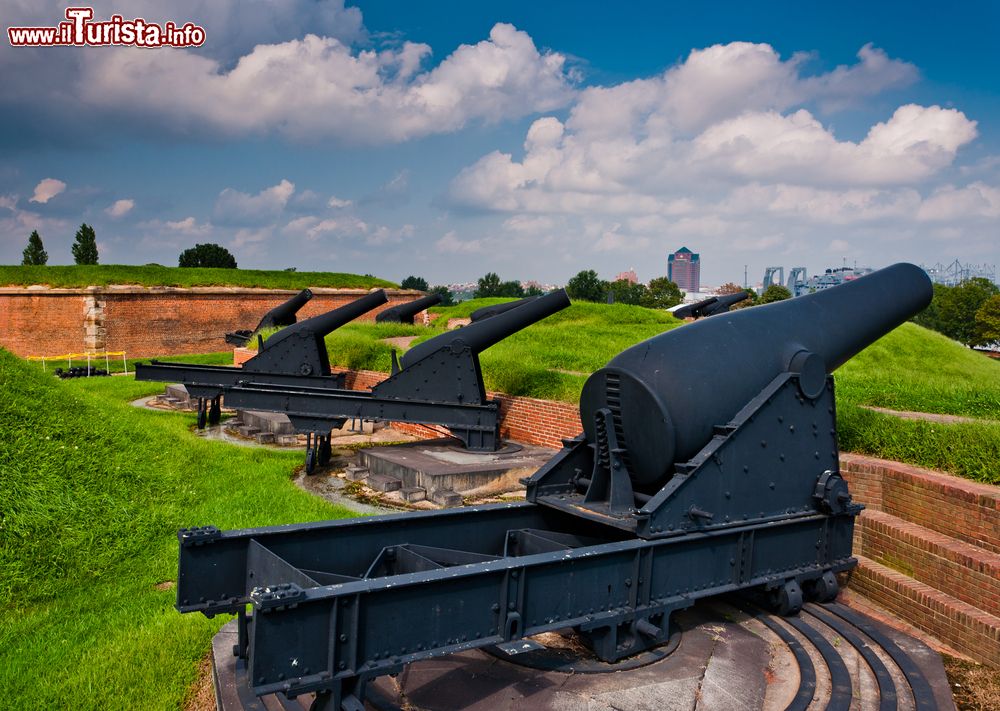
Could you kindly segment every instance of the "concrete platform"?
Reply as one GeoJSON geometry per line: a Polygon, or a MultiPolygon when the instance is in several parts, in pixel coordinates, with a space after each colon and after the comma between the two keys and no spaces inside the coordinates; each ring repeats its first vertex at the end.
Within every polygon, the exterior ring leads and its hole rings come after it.
{"type": "MultiPolygon", "coordinates": [[[[734,598],[707,600],[673,617],[680,632],[645,664],[627,660],[617,666],[597,662],[570,637],[550,633],[535,637],[550,649],[503,658],[501,653],[476,650],[411,664],[398,677],[379,677],[370,685],[366,707],[369,711],[509,711],[529,709],[541,711],[683,711],[818,709],[899,709],[905,711],[951,710],[955,708],[940,657],[921,642],[839,604],[807,605],[798,617],[783,619],[734,598]],[[531,654],[548,654],[554,646],[570,663],[559,670],[531,659],[531,654]]],[[[229,623],[218,635],[212,648],[220,710],[308,709],[312,695],[291,700],[278,696],[248,697],[245,665],[231,655],[236,623],[229,623]]]]}
{"type": "Polygon", "coordinates": [[[478,453],[465,450],[454,438],[444,438],[359,450],[360,464],[375,474],[389,475],[400,480],[403,488],[423,488],[430,498],[436,492],[453,492],[465,496],[481,496],[498,494],[520,488],[519,479],[532,473],[553,456],[553,450],[531,445],[509,445],[498,452],[478,453]]]}

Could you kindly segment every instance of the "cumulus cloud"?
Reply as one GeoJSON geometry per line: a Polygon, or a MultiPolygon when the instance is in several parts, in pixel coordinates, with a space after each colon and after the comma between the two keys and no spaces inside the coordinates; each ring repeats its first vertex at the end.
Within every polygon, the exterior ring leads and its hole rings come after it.
{"type": "Polygon", "coordinates": [[[471,121],[491,123],[557,108],[571,100],[574,90],[562,54],[539,51],[529,35],[508,24],[495,24],[488,38],[473,45],[461,45],[431,70],[420,69],[432,53],[428,45],[410,42],[380,51],[357,51],[335,37],[312,34],[282,42],[258,44],[229,68],[217,59],[186,50],[144,52],[105,50],[86,54],[82,60],[77,97],[90,106],[138,118],[173,133],[210,132],[231,136],[276,133],[307,141],[330,139],[346,143],[383,144],[458,130],[471,121]]]}
{"type": "Polygon", "coordinates": [[[125,215],[133,209],[135,205],[134,199],[118,199],[104,211],[113,218],[119,218],[125,215]]]}
{"type": "Polygon", "coordinates": [[[222,224],[259,224],[261,221],[276,217],[282,212],[295,191],[295,184],[283,178],[278,184],[262,190],[254,195],[230,188],[223,189],[215,202],[214,213],[215,220],[222,224]]]}
{"type": "Polygon", "coordinates": [[[52,178],[45,178],[36,185],[33,196],[28,201],[43,204],[47,203],[54,197],[65,191],[67,186],[65,182],[52,178]]]}

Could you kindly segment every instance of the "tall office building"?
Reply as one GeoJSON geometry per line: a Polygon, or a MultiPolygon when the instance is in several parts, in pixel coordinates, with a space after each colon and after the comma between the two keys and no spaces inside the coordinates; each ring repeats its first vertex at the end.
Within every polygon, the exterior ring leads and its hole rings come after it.
{"type": "Polygon", "coordinates": [[[688,293],[698,292],[700,288],[700,255],[692,252],[683,246],[680,250],[668,256],[668,278],[678,285],[680,289],[688,293]]]}

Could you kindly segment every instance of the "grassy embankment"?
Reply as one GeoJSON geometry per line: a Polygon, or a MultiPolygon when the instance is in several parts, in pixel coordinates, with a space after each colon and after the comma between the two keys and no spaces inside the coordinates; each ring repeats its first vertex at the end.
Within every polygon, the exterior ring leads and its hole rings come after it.
{"type": "MultiPolygon", "coordinates": [[[[842,449],[911,463],[993,483],[1000,483],[1000,363],[963,347],[934,332],[908,322],[880,340],[837,370],[838,422],[842,449]],[[980,418],[980,422],[949,424],[904,420],[863,408],[867,406],[980,418]]],[[[579,303],[512,336],[482,353],[481,360],[487,388],[509,394],[576,402],[586,377],[628,346],[679,325],[679,321],[664,313],[631,306],[579,303]]],[[[441,332],[449,319],[466,317],[475,308],[501,300],[473,300],[454,307],[430,309],[442,316],[430,327],[355,323],[333,332],[327,339],[332,362],[343,366],[389,372],[391,346],[380,340],[389,336],[418,335],[417,343],[441,332]]]]}
{"type": "Polygon", "coordinates": [[[251,288],[300,289],[309,287],[328,288],[352,288],[369,289],[379,287],[398,287],[395,283],[370,276],[330,272],[293,272],[238,269],[184,268],[158,266],[112,265],[30,266],[0,265],[0,286],[46,285],[59,288],[80,288],[90,286],[124,285],[180,287],[230,286],[251,288]]]}
{"type": "Polygon", "coordinates": [[[177,553],[176,530],[184,526],[214,524],[225,529],[342,517],[350,514],[296,488],[289,478],[302,454],[245,448],[199,439],[190,432],[194,415],[145,411],[130,407],[128,401],[160,390],[163,385],[124,378],[60,381],[0,350],[0,489],[3,493],[0,511],[0,695],[15,708],[133,709],[175,709],[181,706],[212,636],[224,620],[177,614],[173,609],[177,553]]]}

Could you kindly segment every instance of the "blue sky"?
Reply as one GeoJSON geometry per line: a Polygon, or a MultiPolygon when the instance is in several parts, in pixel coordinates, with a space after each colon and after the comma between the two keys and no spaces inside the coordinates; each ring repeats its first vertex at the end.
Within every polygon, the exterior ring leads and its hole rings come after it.
{"type": "MultiPolygon", "coordinates": [[[[594,268],[606,278],[634,266],[643,281],[666,273],[666,254],[683,245],[702,253],[704,282],[741,281],[745,264],[756,281],[766,265],[807,266],[811,273],[847,260],[877,267],[895,261],[997,263],[1000,249],[1000,63],[993,48],[1000,12],[989,2],[946,9],[933,3],[749,3],[703,4],[560,2],[502,3],[417,3],[275,0],[158,3],[101,1],[95,7],[97,19],[118,15],[204,24],[208,41],[198,50],[118,48],[14,48],[0,41],[4,85],[0,107],[0,263],[17,263],[30,230],[39,229],[53,263],[70,263],[71,236],[82,221],[95,225],[103,263],[175,263],[179,251],[200,241],[227,245],[242,266],[352,271],[399,279],[414,272],[435,283],[473,280],[490,270],[509,278],[561,283],[581,269],[594,268]]],[[[4,15],[4,25],[55,25],[66,5],[15,0],[4,15]]]]}

